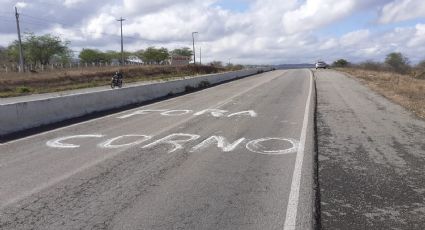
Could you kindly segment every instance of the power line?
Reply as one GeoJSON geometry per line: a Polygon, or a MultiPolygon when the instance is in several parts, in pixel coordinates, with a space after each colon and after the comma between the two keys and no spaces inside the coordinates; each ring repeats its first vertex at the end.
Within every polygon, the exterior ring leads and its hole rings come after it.
{"type": "MultiPolygon", "coordinates": [[[[72,25],[68,24],[60,23],[52,21],[49,21],[41,18],[30,16],[25,14],[21,14],[31,18],[23,18],[26,20],[22,20],[23,24],[28,24],[42,26],[51,25],[58,24],[56,25],[61,25],[64,29],[69,30],[74,32],[78,32],[84,34],[84,33],[95,34],[100,34],[106,36],[120,37],[120,35],[101,32],[82,31],[81,29],[72,29],[66,28],[64,27],[73,27],[72,25]],[[35,19],[35,21],[31,21],[34,19],[35,19]]],[[[123,36],[123,38],[130,39],[138,40],[140,38],[129,36],[123,36]]]]}
{"type": "Polygon", "coordinates": [[[39,21],[51,24],[59,24],[65,26],[73,27],[74,25],[69,24],[61,22],[62,21],[57,21],[55,22],[50,19],[48,20],[44,18],[35,17],[30,15],[24,14],[20,14],[30,18],[32,20],[39,21]]]}
{"type": "Polygon", "coordinates": [[[5,18],[0,21],[13,22],[14,22],[16,21],[12,18],[6,17],[0,15],[0,18],[5,18]]]}

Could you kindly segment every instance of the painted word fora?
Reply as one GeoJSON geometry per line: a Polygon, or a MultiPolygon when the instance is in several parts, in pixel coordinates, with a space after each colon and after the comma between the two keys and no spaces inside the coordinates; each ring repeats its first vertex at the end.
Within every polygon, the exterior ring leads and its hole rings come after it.
{"type": "Polygon", "coordinates": [[[154,140],[153,136],[141,134],[129,134],[106,139],[105,135],[99,134],[89,134],[68,136],[62,137],[47,141],[46,145],[51,148],[72,149],[82,147],[74,143],[79,139],[101,139],[105,138],[106,140],[101,140],[96,146],[97,148],[106,149],[115,149],[138,146],[143,149],[154,149],[158,147],[166,147],[168,153],[171,153],[181,149],[189,149],[190,152],[202,151],[210,147],[214,147],[219,149],[223,152],[231,152],[244,143],[244,147],[251,152],[268,155],[279,155],[291,153],[295,153],[298,148],[299,141],[291,138],[271,137],[262,138],[253,140],[249,140],[243,137],[230,141],[224,137],[214,135],[207,138],[203,138],[199,135],[194,134],[174,133],[159,139],[154,140]],[[201,140],[191,146],[186,146],[201,138],[201,140]]]}
{"type": "Polygon", "coordinates": [[[213,116],[214,117],[235,117],[244,116],[253,117],[257,117],[257,113],[255,111],[251,110],[241,111],[233,113],[229,113],[227,110],[213,109],[207,109],[197,112],[192,111],[194,110],[137,110],[121,116],[120,116],[116,118],[123,119],[124,119],[132,117],[138,115],[145,115],[155,113],[164,116],[181,116],[191,114],[194,116],[209,115],[213,116]]]}

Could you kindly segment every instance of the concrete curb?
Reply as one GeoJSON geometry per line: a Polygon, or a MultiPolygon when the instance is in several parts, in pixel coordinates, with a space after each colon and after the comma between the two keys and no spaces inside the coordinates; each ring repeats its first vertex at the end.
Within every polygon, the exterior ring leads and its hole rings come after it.
{"type": "Polygon", "coordinates": [[[206,75],[192,78],[130,87],[112,90],[103,90],[94,92],[68,95],[64,96],[0,105],[0,137],[21,131],[84,116],[90,114],[118,108],[163,97],[170,94],[175,94],[185,92],[187,86],[197,89],[199,84],[204,81],[208,81],[212,85],[231,80],[271,70],[271,67],[263,67],[261,68],[254,68],[231,72],[206,75]]]}

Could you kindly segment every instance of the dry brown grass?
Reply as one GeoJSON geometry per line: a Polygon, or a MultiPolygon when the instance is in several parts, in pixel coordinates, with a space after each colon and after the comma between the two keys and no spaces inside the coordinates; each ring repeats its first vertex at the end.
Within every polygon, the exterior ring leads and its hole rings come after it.
{"type": "MultiPolygon", "coordinates": [[[[109,85],[111,78],[118,69],[117,67],[102,68],[94,67],[92,68],[77,69],[51,72],[35,73],[4,73],[0,74],[0,97],[9,97],[37,93],[43,93],[100,86],[109,85]]],[[[148,66],[127,66],[122,68],[125,83],[144,81],[163,80],[173,79],[195,74],[206,74],[220,72],[226,70],[210,66],[148,66]]]]}
{"type": "Polygon", "coordinates": [[[414,78],[408,75],[403,75],[391,72],[374,71],[351,68],[339,68],[338,70],[349,74],[359,79],[375,91],[413,112],[418,116],[425,119],[425,79],[414,78]]]}

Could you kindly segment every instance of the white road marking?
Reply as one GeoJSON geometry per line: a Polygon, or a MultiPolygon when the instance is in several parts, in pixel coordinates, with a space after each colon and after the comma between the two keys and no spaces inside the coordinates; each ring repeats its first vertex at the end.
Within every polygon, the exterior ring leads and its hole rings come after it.
{"type": "Polygon", "coordinates": [[[98,134],[88,134],[86,135],[77,135],[62,137],[51,140],[46,142],[46,145],[53,148],[77,148],[81,146],[79,145],[65,143],[62,143],[62,141],[65,141],[71,139],[78,139],[90,137],[93,138],[99,138],[104,137],[104,135],[98,134]]]}
{"type": "Polygon", "coordinates": [[[134,116],[134,115],[138,115],[149,114],[151,112],[162,112],[167,110],[137,110],[132,112],[128,114],[126,114],[118,117],[116,118],[123,119],[128,118],[134,116]]]}
{"type": "MultiPolygon", "coordinates": [[[[36,137],[62,130],[79,125],[88,123],[103,119],[105,119],[116,116],[121,114],[124,115],[128,113],[128,111],[123,111],[101,117],[92,119],[82,122],[77,123],[62,127],[47,131],[39,133],[29,136],[14,140],[9,141],[4,143],[0,143],[0,146],[4,146],[21,141],[30,139],[36,137]]],[[[278,75],[272,77],[272,78],[258,84],[256,84],[247,89],[236,94],[220,102],[215,105],[206,109],[214,109],[229,103],[235,98],[250,91],[255,88],[267,83],[282,75],[278,75]]],[[[141,107],[141,108],[149,106],[154,106],[154,105],[181,99],[189,95],[183,95],[178,97],[168,99],[164,101],[160,101],[141,107]]],[[[192,93],[190,96],[197,94],[205,93],[205,91],[214,90],[213,88],[209,88],[202,91],[192,93]]],[[[189,118],[182,121],[182,123],[191,119],[189,118]]],[[[168,128],[164,129],[168,131],[168,128]]],[[[283,74],[287,73],[285,71],[283,74]]]]}
{"type": "Polygon", "coordinates": [[[313,79],[312,73],[310,70],[310,85],[309,92],[306,103],[305,107],[305,111],[303,120],[303,124],[300,137],[300,141],[297,152],[296,158],[295,165],[292,178],[291,188],[289,196],[288,203],[286,211],[286,216],[284,226],[284,230],[295,230],[296,228],[297,208],[298,210],[299,196],[301,183],[302,169],[307,132],[308,122],[309,121],[310,105],[312,91],[313,79]]]}
{"type": "Polygon", "coordinates": [[[237,140],[232,143],[229,143],[225,137],[219,136],[211,136],[203,141],[199,144],[195,146],[194,146],[190,152],[199,151],[197,150],[202,150],[213,144],[215,142],[217,143],[217,147],[221,149],[224,152],[228,152],[232,151],[241,143],[246,139],[243,137],[237,140]]]}
{"type": "Polygon", "coordinates": [[[287,138],[289,139],[283,138],[279,138],[267,137],[269,138],[264,138],[253,140],[247,143],[246,147],[249,151],[266,155],[279,155],[283,154],[294,153],[297,151],[298,145],[298,141],[293,139],[287,138]],[[278,140],[286,142],[289,142],[292,146],[292,147],[284,149],[272,150],[267,150],[267,147],[263,146],[261,142],[269,141],[272,140],[278,140]]]}
{"type": "Polygon", "coordinates": [[[124,135],[109,139],[99,144],[98,147],[103,148],[116,148],[127,147],[131,146],[138,145],[152,138],[152,136],[143,135],[135,134],[127,134],[129,135],[124,135]],[[129,143],[116,145],[112,144],[115,141],[125,138],[126,137],[141,137],[141,138],[135,141],[129,143]]]}
{"type": "MultiPolygon", "coordinates": [[[[31,190],[31,191],[20,194],[16,194],[18,195],[6,203],[0,203],[0,209],[8,205],[19,201],[33,194],[43,190],[84,170],[92,167],[107,159],[109,159],[121,153],[120,151],[116,151],[111,153],[103,155],[102,157],[95,160],[82,165],[82,166],[63,175],[52,179],[31,190]]],[[[128,113],[128,110],[116,113],[105,116],[85,121],[43,132],[37,134],[14,140],[4,143],[0,143],[0,146],[4,146],[25,140],[29,140],[29,139],[55,132],[76,126],[100,120],[118,116],[122,114],[123,115],[128,113]]],[[[232,96],[214,105],[207,108],[208,109],[214,109],[227,104],[231,102],[235,98],[240,96],[279,77],[283,75],[281,74],[271,77],[271,78],[256,84],[242,91],[240,91],[232,96]]],[[[189,95],[184,95],[177,97],[168,99],[164,101],[160,101],[144,106],[138,108],[149,107],[154,106],[160,104],[169,103],[186,97],[190,97],[196,94],[200,94],[210,90],[215,90],[214,88],[210,88],[202,91],[196,92],[189,95]]],[[[168,131],[194,118],[196,116],[183,119],[175,124],[171,126],[166,127],[159,130],[154,135],[160,134],[168,131]]],[[[287,74],[286,70],[283,74],[287,74]]]]}
{"type": "Polygon", "coordinates": [[[223,114],[229,111],[217,109],[206,109],[204,110],[203,110],[194,114],[194,116],[197,116],[202,115],[206,113],[210,113],[213,117],[221,117],[225,115],[223,114]]]}
{"type": "Polygon", "coordinates": [[[143,148],[151,148],[161,144],[165,144],[172,145],[174,149],[169,150],[168,153],[171,153],[177,150],[182,149],[183,149],[182,143],[184,143],[192,141],[197,139],[201,136],[194,134],[175,133],[167,136],[151,143],[142,147],[143,148]],[[182,137],[186,139],[181,139],[182,137]]]}
{"type": "Polygon", "coordinates": [[[252,110],[247,110],[249,111],[244,111],[233,113],[229,115],[228,116],[228,117],[237,116],[242,116],[242,115],[246,116],[257,117],[257,113],[256,112],[252,110]]]}
{"type": "Polygon", "coordinates": [[[164,112],[160,113],[161,115],[166,116],[178,116],[185,115],[194,111],[191,110],[171,110],[164,112]]]}

